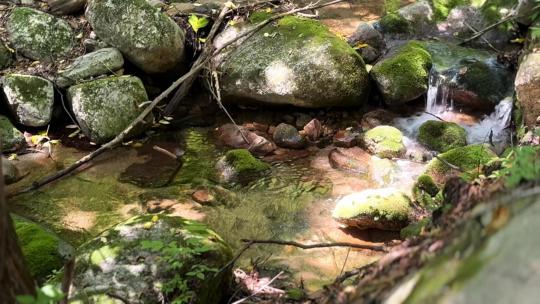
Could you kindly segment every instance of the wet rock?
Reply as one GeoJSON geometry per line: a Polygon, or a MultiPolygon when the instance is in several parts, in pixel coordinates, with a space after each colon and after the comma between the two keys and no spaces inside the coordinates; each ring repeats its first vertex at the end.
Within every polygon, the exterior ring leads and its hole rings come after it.
{"type": "Polygon", "coordinates": [[[236,148],[242,148],[249,149],[253,153],[257,155],[266,155],[274,151],[276,147],[274,143],[261,136],[242,127],[237,128],[234,124],[225,124],[217,129],[217,136],[220,141],[224,144],[231,147],[236,148]],[[244,137],[245,137],[248,141],[247,143],[244,137]]]}
{"type": "Polygon", "coordinates": [[[406,39],[410,39],[414,37],[422,37],[432,32],[435,27],[434,14],[430,4],[424,1],[420,1],[401,8],[395,12],[391,12],[383,17],[378,23],[377,28],[379,28],[384,35],[394,38],[406,39]]]}
{"type": "Polygon", "coordinates": [[[358,140],[357,139],[360,134],[361,133],[355,131],[349,130],[338,130],[333,137],[333,144],[337,147],[350,148],[357,145],[358,144],[358,140]]]}
{"type": "Polygon", "coordinates": [[[54,88],[52,82],[40,77],[36,76],[16,74],[9,74],[0,79],[8,106],[16,120],[23,125],[31,127],[40,127],[48,125],[52,116],[54,101],[54,88]]]}
{"type": "Polygon", "coordinates": [[[365,22],[361,22],[355,31],[348,40],[348,42],[351,46],[356,48],[366,63],[373,63],[377,59],[378,59],[383,52],[386,46],[384,39],[381,33],[374,28],[371,24],[365,22]]]}
{"type": "Polygon", "coordinates": [[[297,150],[283,149],[279,148],[274,151],[274,154],[265,156],[263,159],[267,162],[271,163],[280,162],[284,162],[291,161],[303,158],[310,156],[310,151],[303,149],[305,150],[297,150]]]}
{"type": "Polygon", "coordinates": [[[436,151],[445,152],[454,148],[466,146],[467,142],[467,135],[464,128],[455,123],[435,120],[430,120],[421,125],[418,132],[418,138],[419,142],[425,145],[429,148],[436,151]]]}
{"type": "MultiPolygon", "coordinates": [[[[285,104],[309,108],[319,108],[333,106],[358,106],[366,101],[369,91],[369,79],[363,60],[346,42],[329,32],[327,28],[317,21],[289,16],[266,26],[241,44],[238,48],[222,57],[219,67],[222,76],[221,83],[223,98],[232,103],[245,102],[255,104],[285,104]]],[[[249,23],[239,27],[231,26],[216,39],[216,46],[221,46],[254,25],[249,23]]],[[[265,18],[258,14],[251,18],[255,23],[265,18]]]]}
{"type": "Polygon", "coordinates": [[[21,179],[21,175],[19,171],[12,161],[6,158],[2,157],[2,171],[5,184],[8,185],[16,182],[21,179]]]}
{"type": "Polygon", "coordinates": [[[406,149],[403,143],[403,136],[401,132],[396,128],[389,126],[379,126],[370,130],[365,133],[363,139],[363,143],[369,152],[383,158],[396,158],[402,156],[405,152],[406,149]]]}
{"type": "Polygon", "coordinates": [[[452,149],[444,153],[438,155],[438,158],[435,158],[430,161],[424,173],[432,178],[435,183],[440,189],[445,182],[449,177],[463,173],[459,171],[471,171],[476,169],[480,166],[484,165],[497,156],[487,145],[471,145],[452,149]],[[456,170],[448,165],[457,166],[461,170],[456,170]]]}
{"type": "Polygon", "coordinates": [[[396,118],[395,114],[389,111],[382,109],[378,109],[369,112],[363,115],[361,122],[361,126],[364,130],[368,130],[382,125],[388,125],[396,118]]]}
{"type": "Polygon", "coordinates": [[[219,181],[223,183],[237,183],[245,184],[255,179],[260,177],[270,170],[271,166],[256,158],[246,149],[235,149],[227,152],[225,156],[218,161],[216,165],[217,173],[219,181]]]}
{"type": "Polygon", "coordinates": [[[207,190],[196,190],[192,195],[192,197],[194,201],[203,205],[209,205],[214,204],[216,201],[215,197],[207,190]]]}
{"type": "Polygon", "coordinates": [[[70,298],[80,296],[91,297],[87,300],[94,303],[115,302],[108,294],[112,294],[121,297],[130,303],[151,303],[159,299],[174,299],[181,295],[183,299],[196,303],[218,303],[228,286],[231,273],[229,269],[214,276],[215,271],[221,269],[232,257],[231,248],[213,231],[201,223],[178,217],[157,214],[137,216],[119,224],[79,247],[75,262],[77,266],[70,291],[70,298]],[[186,283],[186,289],[181,291],[175,289],[167,294],[163,288],[156,288],[156,283],[166,284],[174,279],[186,283]],[[193,276],[187,273],[191,271],[200,272],[204,276],[193,276]],[[95,292],[96,286],[103,286],[104,290],[100,293],[95,292]],[[181,264],[172,265],[173,261],[181,264]],[[180,250],[182,258],[178,259],[180,250]]]}
{"type": "Polygon", "coordinates": [[[413,100],[421,96],[427,92],[428,86],[429,71],[432,64],[431,56],[420,42],[412,41],[394,51],[375,65],[370,72],[386,104],[391,105],[396,105],[405,103],[413,100]]]}
{"type": "Polygon", "coordinates": [[[63,241],[51,232],[46,230],[38,224],[23,219],[19,217],[14,217],[14,224],[15,228],[27,266],[31,274],[40,282],[44,282],[48,276],[53,275],[53,271],[61,269],[73,253],[73,249],[70,245],[63,241]]]}
{"type": "Polygon", "coordinates": [[[11,13],[8,19],[6,26],[9,35],[9,39],[15,49],[23,55],[31,59],[42,61],[50,61],[67,56],[72,50],[74,43],[74,36],[73,31],[69,24],[63,20],[46,13],[26,7],[16,7],[11,13]]]}
{"type": "Polygon", "coordinates": [[[160,12],[158,8],[153,7],[145,0],[118,0],[113,3],[107,0],[93,0],[88,3],[86,11],[86,16],[98,37],[110,45],[119,49],[128,60],[147,73],[164,73],[182,68],[184,61],[184,53],[185,33],[170,18],[160,12]]]}
{"type": "Polygon", "coordinates": [[[516,94],[521,107],[525,124],[531,128],[535,126],[537,117],[540,117],[540,52],[535,52],[524,56],[519,66],[515,81],[516,94]]]}
{"type": "Polygon", "coordinates": [[[48,4],[51,10],[54,14],[63,15],[67,15],[76,13],[82,11],[87,2],[87,0],[48,0],[48,4]]]}
{"type": "Polygon", "coordinates": [[[13,60],[13,56],[10,50],[1,42],[0,43],[0,70],[4,69],[10,66],[13,60]]]}
{"type": "Polygon", "coordinates": [[[288,124],[282,123],[277,126],[273,134],[273,139],[276,144],[281,147],[295,149],[301,149],[305,147],[307,143],[304,137],[300,135],[297,129],[293,126],[288,124]]]}
{"type": "Polygon", "coordinates": [[[11,122],[7,117],[0,115],[0,141],[2,144],[2,152],[10,151],[15,150],[21,147],[25,143],[25,139],[23,135],[11,122]]]}
{"type": "Polygon", "coordinates": [[[344,225],[360,229],[364,229],[399,230],[407,226],[412,209],[410,199],[403,193],[398,190],[390,188],[385,188],[381,189],[373,189],[351,194],[339,200],[332,214],[333,218],[344,225]]]}
{"type": "Polygon", "coordinates": [[[359,147],[354,147],[349,149],[341,148],[336,148],[332,150],[329,154],[329,161],[332,168],[356,173],[365,174],[369,173],[370,159],[370,155],[359,147]]]}
{"type": "MultiPolygon", "coordinates": [[[[141,80],[133,76],[114,76],[84,83],[70,87],[68,91],[68,97],[72,107],[73,112],[84,134],[92,141],[98,144],[104,143],[116,136],[126,128],[143,110],[138,105],[149,100],[141,80]]],[[[133,136],[141,133],[149,124],[141,124],[129,134],[133,136]]],[[[151,121],[152,117],[150,114],[146,120],[151,121]]]]}
{"type": "Polygon", "coordinates": [[[56,80],[56,84],[60,87],[65,88],[77,83],[90,79],[97,76],[104,75],[114,72],[122,68],[124,63],[124,60],[121,53],[116,48],[104,48],[99,50],[82,56],[74,60],[73,63],[58,73],[58,77],[56,80]]]}
{"type": "Polygon", "coordinates": [[[317,140],[322,134],[322,126],[321,122],[317,119],[313,119],[307,123],[303,128],[304,133],[307,137],[309,139],[313,141],[317,140]]]}

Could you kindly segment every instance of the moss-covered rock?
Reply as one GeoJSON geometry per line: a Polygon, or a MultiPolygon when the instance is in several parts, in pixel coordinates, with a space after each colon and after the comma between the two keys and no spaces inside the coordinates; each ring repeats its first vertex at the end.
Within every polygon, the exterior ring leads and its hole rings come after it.
{"type": "MultiPolygon", "coordinates": [[[[143,110],[139,105],[149,100],[143,84],[139,78],[132,76],[123,76],[119,77],[113,76],[110,77],[80,84],[71,87],[68,91],[68,96],[76,119],[85,135],[91,140],[96,143],[103,143],[115,137],[129,125],[143,110]]],[[[134,136],[141,133],[149,124],[140,124],[130,135],[134,136]]],[[[151,120],[153,115],[149,115],[147,119],[151,120]]]]}
{"type": "MultiPolygon", "coordinates": [[[[236,103],[241,102],[275,104],[288,104],[296,106],[312,108],[334,106],[357,106],[366,101],[369,91],[369,79],[363,60],[347,42],[332,34],[324,25],[314,20],[288,16],[266,26],[229,53],[217,63],[221,72],[221,86],[224,100],[236,103]]],[[[254,25],[249,22],[239,27],[229,27],[216,40],[216,47],[223,45],[232,38],[254,25]]]]}
{"type": "Polygon", "coordinates": [[[390,105],[402,104],[415,99],[426,93],[428,88],[429,71],[432,64],[431,56],[420,42],[412,41],[389,53],[391,54],[377,63],[370,72],[385,102],[390,105]]]}
{"type": "Polygon", "coordinates": [[[13,60],[13,56],[10,50],[0,41],[0,70],[6,68],[10,66],[13,60]]]}
{"type": "Polygon", "coordinates": [[[73,31],[69,24],[63,20],[46,13],[26,7],[17,7],[11,12],[6,25],[11,43],[16,50],[31,59],[43,61],[53,61],[56,59],[64,57],[70,53],[74,44],[74,36],[73,31]]]}
{"type": "Polygon", "coordinates": [[[102,233],[94,239],[78,248],[75,263],[76,267],[70,297],[83,298],[82,303],[100,303],[106,295],[113,294],[121,297],[131,303],[154,303],[160,299],[168,303],[182,300],[182,303],[219,303],[221,297],[227,290],[231,274],[230,269],[217,273],[232,257],[231,248],[213,231],[203,224],[178,217],[163,215],[144,215],[132,218],[102,233]]]}
{"type": "Polygon", "coordinates": [[[368,131],[364,134],[363,141],[364,145],[369,152],[383,158],[390,158],[399,157],[404,154],[406,149],[403,143],[403,136],[401,132],[397,128],[389,126],[378,126],[368,131]]]}
{"type": "Polygon", "coordinates": [[[343,224],[361,229],[368,229],[372,228],[386,230],[399,230],[405,227],[409,221],[409,216],[412,211],[410,199],[403,193],[398,190],[390,188],[382,189],[371,189],[349,195],[339,200],[333,211],[332,215],[334,219],[343,224]]]}
{"type": "Polygon", "coordinates": [[[466,139],[467,135],[464,128],[455,123],[436,120],[430,120],[421,125],[418,132],[418,141],[434,151],[445,152],[453,148],[465,146],[467,143],[466,139]]]}
{"type": "Polygon", "coordinates": [[[280,123],[276,128],[273,134],[273,138],[275,143],[280,147],[296,149],[300,149],[305,147],[307,143],[306,138],[299,134],[298,130],[294,126],[284,123],[280,123]]]}
{"type": "Polygon", "coordinates": [[[40,77],[36,76],[16,74],[9,74],[0,79],[8,105],[16,120],[23,125],[31,127],[39,127],[46,126],[51,120],[54,102],[54,88],[52,82],[40,77]]]}
{"type": "Polygon", "coordinates": [[[419,176],[416,182],[413,187],[412,192],[413,199],[422,206],[427,209],[432,210],[436,209],[440,204],[438,200],[434,199],[440,191],[439,187],[436,185],[431,176],[424,174],[419,176]]]}
{"type": "Polygon", "coordinates": [[[88,3],[86,11],[86,16],[97,36],[110,45],[116,47],[124,54],[126,58],[147,73],[163,73],[183,68],[184,60],[184,53],[185,33],[169,17],[160,12],[159,8],[154,7],[145,0],[117,0],[113,2],[106,0],[93,0],[88,3]]]}
{"type": "Polygon", "coordinates": [[[59,270],[63,267],[65,262],[69,259],[73,251],[72,247],[60,239],[54,234],[46,230],[38,224],[25,220],[19,217],[14,217],[14,223],[16,231],[26,263],[31,273],[38,282],[43,282],[48,276],[53,275],[53,270],[59,270]]]}
{"type": "Polygon", "coordinates": [[[24,144],[25,139],[22,133],[16,128],[14,126],[8,118],[4,116],[0,115],[0,140],[2,144],[2,152],[10,151],[18,148],[24,144]]]}
{"type": "Polygon", "coordinates": [[[461,171],[471,171],[477,169],[481,166],[486,164],[497,155],[486,145],[476,144],[478,145],[471,145],[452,149],[442,154],[430,161],[424,173],[432,178],[434,183],[440,188],[444,185],[446,179],[451,175],[460,174],[459,170],[453,169],[449,164],[459,167],[461,171]],[[442,161],[438,158],[442,158],[445,162],[442,161]]]}
{"type": "Polygon", "coordinates": [[[400,230],[400,237],[404,239],[419,236],[424,230],[431,222],[431,218],[428,217],[412,223],[400,230]]]}
{"type": "Polygon", "coordinates": [[[387,14],[379,20],[379,25],[382,30],[384,34],[408,34],[412,32],[412,27],[408,20],[399,14],[394,12],[392,12],[387,14]]]}
{"type": "Polygon", "coordinates": [[[121,53],[116,48],[105,48],[86,54],[76,59],[67,67],[63,70],[58,72],[58,76],[55,82],[60,87],[64,88],[91,78],[96,76],[105,75],[116,71],[122,68],[124,61],[121,53]]]}
{"type": "Polygon", "coordinates": [[[235,149],[227,152],[224,157],[219,160],[216,165],[216,168],[218,172],[218,178],[221,182],[228,183],[238,182],[241,183],[247,183],[259,177],[271,168],[268,164],[256,158],[246,149],[235,149]]]}

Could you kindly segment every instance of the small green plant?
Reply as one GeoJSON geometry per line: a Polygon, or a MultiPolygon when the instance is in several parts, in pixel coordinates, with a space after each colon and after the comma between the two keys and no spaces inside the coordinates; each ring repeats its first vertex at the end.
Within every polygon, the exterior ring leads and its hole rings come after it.
{"type": "Polygon", "coordinates": [[[533,181],[540,179],[540,159],[539,161],[540,147],[524,146],[512,149],[508,155],[500,160],[502,163],[502,168],[491,175],[490,178],[504,178],[506,187],[513,188],[524,182],[533,181]]]}
{"type": "MultiPolygon", "coordinates": [[[[540,19],[540,0],[535,0],[536,4],[536,5],[533,9],[531,16],[532,21],[535,22],[540,19]]],[[[533,27],[535,26],[531,27],[531,33],[532,39],[540,39],[540,27],[533,27]]]]}
{"type": "Polygon", "coordinates": [[[60,289],[54,285],[48,284],[36,290],[36,296],[31,295],[27,295],[17,296],[16,300],[20,304],[55,304],[64,298],[64,295],[60,289]]]}
{"type": "Polygon", "coordinates": [[[203,17],[197,17],[199,16],[193,14],[189,16],[188,21],[195,33],[198,33],[199,30],[207,26],[209,22],[209,21],[206,17],[202,16],[203,17]]]}
{"type": "Polygon", "coordinates": [[[158,240],[149,240],[141,242],[142,249],[149,250],[160,254],[160,263],[174,276],[161,286],[162,291],[173,298],[171,303],[178,304],[190,303],[195,295],[191,288],[198,280],[202,281],[211,273],[217,272],[218,270],[202,264],[194,263],[199,256],[212,250],[212,248],[202,243],[201,239],[196,237],[189,237],[184,240],[185,246],[180,246],[174,241],[166,244],[158,240]]]}

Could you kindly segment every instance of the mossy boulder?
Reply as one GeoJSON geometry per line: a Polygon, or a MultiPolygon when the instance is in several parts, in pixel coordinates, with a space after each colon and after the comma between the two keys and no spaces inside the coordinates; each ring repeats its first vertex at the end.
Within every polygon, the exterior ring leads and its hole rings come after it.
{"type": "Polygon", "coordinates": [[[390,12],[380,19],[378,24],[384,34],[408,34],[412,32],[412,27],[408,20],[399,14],[395,12],[390,12]]]}
{"type": "Polygon", "coordinates": [[[402,104],[413,100],[421,96],[427,92],[428,86],[429,73],[432,63],[431,55],[420,42],[412,41],[404,45],[393,51],[385,58],[374,65],[370,73],[376,84],[386,104],[391,105],[402,104]]]}
{"type": "Polygon", "coordinates": [[[13,60],[13,55],[11,51],[0,41],[0,70],[3,69],[4,69],[10,66],[13,60]]]}
{"type": "MultiPolygon", "coordinates": [[[[286,104],[300,107],[315,108],[334,106],[360,106],[367,100],[369,91],[369,79],[363,60],[347,42],[333,34],[323,25],[317,21],[298,17],[288,16],[264,27],[217,61],[221,75],[220,81],[224,100],[233,103],[241,103],[282,105],[286,104]]],[[[216,38],[216,46],[220,46],[254,25],[249,22],[238,27],[231,26],[216,38]]],[[[264,21],[264,16],[255,18],[252,15],[252,22],[264,21]]]]}
{"type": "Polygon", "coordinates": [[[230,269],[218,273],[217,271],[227,264],[232,258],[232,250],[218,235],[204,224],[179,217],[160,214],[136,216],[107,230],[77,249],[75,273],[70,291],[70,298],[82,299],[82,303],[102,303],[103,299],[113,300],[107,296],[111,294],[121,297],[130,303],[154,303],[162,301],[168,303],[182,300],[182,303],[218,303],[229,287],[229,280],[232,275],[230,269]]]}
{"type": "Polygon", "coordinates": [[[65,21],[49,14],[27,7],[16,7],[11,13],[7,21],[6,26],[10,40],[14,48],[23,55],[34,60],[47,61],[53,61],[59,58],[65,57],[72,51],[74,44],[74,36],[73,31],[69,24],[65,21]]]}
{"type": "Polygon", "coordinates": [[[88,20],[98,37],[110,45],[119,49],[128,60],[147,73],[164,73],[184,68],[184,53],[185,33],[172,19],[160,12],[159,8],[154,7],[145,0],[117,0],[112,2],[108,0],[90,0],[86,9],[86,16],[88,20]]]}
{"type": "Polygon", "coordinates": [[[109,74],[115,72],[123,67],[124,61],[122,54],[116,48],[104,48],[84,55],[76,59],[67,67],[63,70],[58,72],[58,76],[55,82],[60,87],[65,88],[93,77],[109,74]]]}
{"type": "MultiPolygon", "coordinates": [[[[71,104],[73,112],[84,134],[92,141],[99,144],[106,142],[116,136],[126,128],[143,110],[139,105],[149,99],[142,82],[138,77],[131,76],[110,77],[84,83],[70,87],[68,91],[68,98],[71,104]]],[[[148,124],[141,124],[129,134],[133,136],[141,133],[149,125],[148,124]]],[[[149,115],[146,119],[151,120],[153,115],[149,115]]]]}
{"type": "Polygon", "coordinates": [[[379,126],[369,130],[364,134],[363,139],[364,145],[369,152],[383,158],[393,158],[402,156],[405,153],[406,149],[403,143],[403,136],[400,130],[394,127],[388,126],[379,126]]]}
{"type": "Polygon", "coordinates": [[[14,150],[19,148],[25,143],[25,139],[23,135],[11,122],[7,117],[0,115],[0,141],[2,144],[2,152],[14,150]]]}
{"type": "Polygon", "coordinates": [[[273,135],[274,142],[280,147],[296,149],[301,149],[305,147],[307,143],[306,139],[302,136],[294,126],[284,123],[280,123],[275,129],[273,135]]]}
{"type": "Polygon", "coordinates": [[[237,182],[244,184],[249,182],[263,175],[271,169],[270,165],[256,158],[246,149],[236,149],[228,151],[217,163],[216,167],[218,174],[218,179],[224,183],[233,183],[237,182]]]}
{"type": "Polygon", "coordinates": [[[467,142],[467,135],[465,129],[457,124],[456,123],[436,120],[430,120],[421,125],[418,131],[418,141],[431,149],[440,152],[445,152],[453,148],[466,146],[467,142]]]}
{"type": "Polygon", "coordinates": [[[465,172],[475,170],[484,165],[497,156],[487,145],[477,144],[452,149],[444,153],[439,154],[438,158],[432,159],[428,165],[424,173],[432,178],[433,181],[438,188],[442,187],[448,177],[454,175],[462,173],[460,170],[465,172]],[[460,171],[452,168],[449,164],[459,167],[460,171]]]}
{"type": "Polygon", "coordinates": [[[372,228],[384,230],[399,230],[407,226],[412,209],[410,200],[405,194],[398,190],[390,188],[384,188],[382,189],[371,189],[356,193],[350,194],[339,200],[332,214],[333,218],[344,225],[361,229],[368,229],[372,228]]]}
{"type": "Polygon", "coordinates": [[[28,221],[22,218],[15,216],[14,221],[15,228],[26,264],[30,272],[38,282],[42,282],[46,280],[48,276],[53,275],[53,270],[60,270],[71,256],[73,252],[73,248],[54,234],[46,230],[41,226],[33,222],[28,221]]]}
{"type": "Polygon", "coordinates": [[[1,78],[0,80],[7,103],[14,117],[20,124],[31,127],[40,127],[48,125],[52,117],[54,101],[54,88],[52,83],[46,79],[36,76],[16,74],[10,74],[1,78]]]}

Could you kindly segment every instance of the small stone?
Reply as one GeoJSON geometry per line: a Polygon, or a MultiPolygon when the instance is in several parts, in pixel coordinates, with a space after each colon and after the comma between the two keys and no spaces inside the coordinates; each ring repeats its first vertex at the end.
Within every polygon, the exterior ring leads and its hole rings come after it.
{"type": "Polygon", "coordinates": [[[207,190],[196,190],[192,195],[192,197],[194,201],[203,205],[206,205],[215,203],[215,197],[207,190]]]}
{"type": "Polygon", "coordinates": [[[276,144],[281,147],[295,149],[300,149],[305,148],[307,142],[306,142],[305,138],[300,135],[297,129],[293,126],[288,124],[282,123],[277,126],[275,132],[274,130],[273,138],[276,144]]]}
{"type": "Polygon", "coordinates": [[[334,135],[333,140],[333,144],[337,147],[350,148],[357,145],[358,144],[357,139],[360,133],[356,132],[347,130],[340,130],[334,135]]]}
{"type": "Polygon", "coordinates": [[[243,127],[237,127],[233,124],[225,124],[217,129],[217,136],[220,141],[224,144],[231,147],[238,148],[249,148],[251,153],[252,152],[257,155],[266,155],[270,153],[276,149],[275,144],[263,137],[255,133],[250,131],[243,127]]]}
{"type": "Polygon", "coordinates": [[[318,139],[321,136],[322,132],[322,125],[319,120],[315,118],[308,122],[303,128],[303,130],[305,134],[310,140],[314,141],[318,139]]]}

